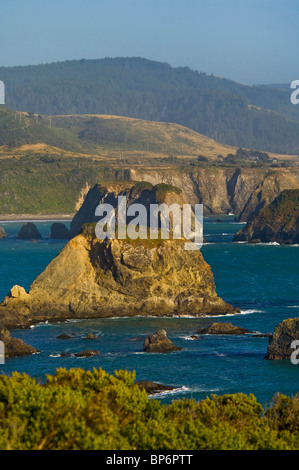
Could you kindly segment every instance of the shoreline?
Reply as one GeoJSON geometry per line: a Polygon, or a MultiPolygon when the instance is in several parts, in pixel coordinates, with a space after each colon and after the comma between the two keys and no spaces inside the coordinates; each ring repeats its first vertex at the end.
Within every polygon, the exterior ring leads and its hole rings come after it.
{"type": "Polygon", "coordinates": [[[37,221],[60,220],[71,221],[75,214],[76,213],[68,214],[61,213],[58,213],[54,214],[0,214],[0,224],[1,222],[16,221],[30,221],[34,220],[37,221]]]}

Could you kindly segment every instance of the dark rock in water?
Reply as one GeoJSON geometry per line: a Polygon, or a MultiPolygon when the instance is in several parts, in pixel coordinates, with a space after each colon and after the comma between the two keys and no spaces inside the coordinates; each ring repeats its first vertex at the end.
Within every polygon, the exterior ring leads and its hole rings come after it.
{"type": "Polygon", "coordinates": [[[59,222],[54,222],[51,226],[51,231],[50,238],[53,239],[70,239],[70,231],[63,223],[59,222]]]}
{"type": "Polygon", "coordinates": [[[27,222],[23,224],[18,234],[18,239],[36,239],[34,240],[41,238],[41,234],[38,231],[35,224],[30,222],[27,222]]]}
{"type": "Polygon", "coordinates": [[[195,335],[191,335],[190,338],[194,340],[198,340],[202,338],[199,338],[199,337],[195,335]]]}
{"type": "Polygon", "coordinates": [[[12,357],[23,356],[33,354],[39,352],[37,349],[25,343],[21,340],[16,338],[11,337],[11,335],[8,329],[4,327],[0,323],[0,340],[4,343],[5,353],[5,357],[12,357]]]}
{"type": "Polygon", "coordinates": [[[6,238],[8,235],[5,231],[3,227],[0,227],[0,239],[6,238]]]}
{"type": "Polygon", "coordinates": [[[251,333],[251,331],[247,329],[240,327],[236,326],[229,322],[227,323],[226,323],[217,322],[213,323],[209,326],[202,328],[201,328],[196,332],[199,334],[213,334],[218,335],[216,334],[223,335],[239,335],[249,333],[251,333]]]}
{"type": "Polygon", "coordinates": [[[251,218],[243,228],[235,234],[233,241],[236,242],[240,241],[252,243],[278,243],[282,245],[299,243],[299,189],[283,190],[276,199],[269,205],[260,210],[257,215],[251,218]]]}
{"type": "Polygon", "coordinates": [[[70,339],[71,337],[70,335],[64,334],[59,334],[61,335],[57,336],[57,339],[61,339],[65,340],[66,339],[70,339]]]}
{"type": "MultiPolygon", "coordinates": [[[[291,319],[286,319],[276,326],[274,332],[269,339],[269,345],[267,349],[267,353],[264,359],[286,359],[290,360],[291,356],[295,349],[291,347],[292,342],[299,339],[299,318],[289,318],[291,319]]],[[[298,346],[295,347],[298,348],[298,346]]]]}
{"type": "Polygon", "coordinates": [[[143,351],[146,352],[165,353],[173,351],[181,350],[181,348],[175,346],[172,342],[167,336],[166,331],[162,329],[160,329],[154,334],[147,337],[144,342],[143,347],[143,351]]]}
{"type": "Polygon", "coordinates": [[[148,395],[156,394],[165,391],[171,391],[176,389],[179,387],[168,386],[158,383],[157,383],[150,381],[142,380],[140,381],[136,381],[135,383],[141,390],[145,390],[148,395]]]}
{"type": "Polygon", "coordinates": [[[96,339],[96,336],[94,334],[91,333],[87,334],[87,336],[83,339],[87,340],[91,340],[96,339]]]}
{"type": "Polygon", "coordinates": [[[85,349],[87,350],[85,350],[81,352],[75,353],[75,356],[78,357],[90,357],[98,355],[100,355],[100,352],[97,350],[85,349]]]}

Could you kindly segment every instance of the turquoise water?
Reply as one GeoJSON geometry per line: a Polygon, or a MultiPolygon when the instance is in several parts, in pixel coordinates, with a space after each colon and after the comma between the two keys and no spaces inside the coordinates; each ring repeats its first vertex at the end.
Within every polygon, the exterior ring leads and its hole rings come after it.
{"type": "MultiPolygon", "coordinates": [[[[40,354],[21,358],[7,359],[5,364],[0,366],[0,373],[9,374],[13,371],[25,372],[41,380],[49,373],[54,373],[57,367],[80,367],[89,369],[101,367],[111,373],[120,369],[136,370],[136,380],[146,379],[180,387],[176,393],[160,395],[159,399],[164,402],[183,397],[201,399],[213,393],[219,394],[241,392],[248,394],[253,392],[264,406],[268,405],[276,391],[292,396],[299,391],[299,367],[287,361],[268,361],[264,359],[267,350],[268,338],[246,336],[204,336],[199,340],[191,340],[190,336],[199,328],[210,323],[214,318],[195,319],[191,318],[114,318],[112,319],[71,321],[55,324],[40,324],[30,329],[12,331],[12,335],[20,338],[40,350],[40,354]],[[183,350],[167,354],[148,354],[142,352],[143,338],[163,327],[172,341],[183,350]],[[102,355],[90,358],[60,357],[61,352],[74,353],[87,348],[98,349],[102,355]],[[61,333],[74,334],[70,340],[60,340],[56,337],[61,333]],[[96,339],[91,341],[83,339],[89,333],[96,333],[96,339]]],[[[261,333],[271,333],[277,324],[284,319],[299,316],[299,246],[289,246],[232,244],[233,234],[243,226],[235,222],[232,217],[222,217],[222,222],[216,222],[216,218],[205,218],[204,233],[207,242],[202,249],[203,256],[211,266],[214,274],[217,292],[222,298],[241,309],[241,314],[218,318],[217,321],[231,321],[235,324],[261,333]]],[[[44,238],[37,243],[15,239],[22,222],[0,222],[10,236],[0,242],[0,295],[2,299],[15,283],[28,288],[34,279],[63,247],[65,242],[48,239],[51,222],[36,222],[37,226],[44,238]]]]}

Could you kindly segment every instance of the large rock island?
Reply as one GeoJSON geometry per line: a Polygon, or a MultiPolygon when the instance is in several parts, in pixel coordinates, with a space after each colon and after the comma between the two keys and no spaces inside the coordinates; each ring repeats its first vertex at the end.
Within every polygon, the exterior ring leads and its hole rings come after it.
{"type": "Polygon", "coordinates": [[[267,350],[266,359],[275,360],[290,360],[293,352],[295,355],[297,360],[298,353],[295,352],[298,350],[299,330],[299,318],[290,318],[284,320],[279,324],[276,327],[273,334],[269,339],[269,345],[267,350]]]}
{"type": "Polygon", "coordinates": [[[80,234],[70,240],[58,255],[34,281],[28,293],[21,287],[14,286],[0,305],[0,322],[9,327],[24,326],[34,322],[47,320],[52,321],[70,318],[90,318],[120,316],[149,315],[163,316],[184,315],[204,316],[234,313],[239,311],[217,296],[212,272],[210,267],[204,260],[200,250],[188,251],[184,249],[184,239],[172,240],[122,240],[112,239],[98,240],[95,235],[94,224],[86,224],[80,234]]]}
{"type": "Polygon", "coordinates": [[[299,189],[282,191],[278,197],[269,205],[264,208],[255,216],[249,221],[243,229],[236,233],[234,237],[234,241],[243,241],[253,243],[263,242],[265,243],[276,242],[280,244],[299,244],[299,189]]]}

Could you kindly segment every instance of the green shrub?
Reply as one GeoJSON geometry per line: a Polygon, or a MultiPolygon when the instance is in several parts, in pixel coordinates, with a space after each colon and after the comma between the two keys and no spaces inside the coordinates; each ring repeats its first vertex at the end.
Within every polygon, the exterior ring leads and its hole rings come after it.
{"type": "Polygon", "coordinates": [[[13,373],[11,377],[0,376],[0,450],[57,450],[93,449],[112,450],[139,450],[222,449],[299,449],[298,430],[298,398],[276,397],[272,406],[265,412],[253,395],[236,394],[219,396],[213,395],[200,402],[185,399],[174,401],[167,406],[154,399],[149,399],[145,391],[134,384],[135,374],[127,371],[117,371],[113,376],[100,369],[90,371],[75,368],[70,370],[58,369],[54,376],[47,376],[46,383],[38,383],[26,374],[13,373]]]}

